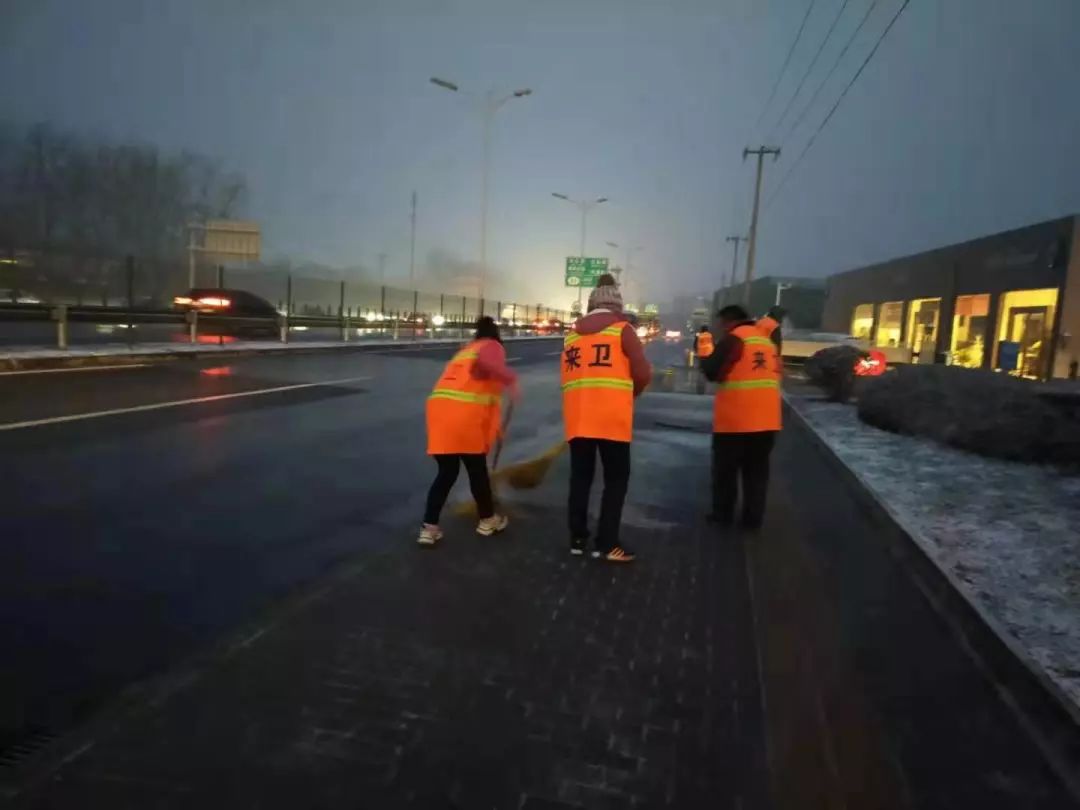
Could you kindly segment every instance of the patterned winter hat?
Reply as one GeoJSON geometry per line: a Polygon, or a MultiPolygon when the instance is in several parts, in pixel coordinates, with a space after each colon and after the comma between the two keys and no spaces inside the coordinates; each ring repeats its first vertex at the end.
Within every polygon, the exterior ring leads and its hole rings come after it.
{"type": "Polygon", "coordinates": [[[609,274],[604,274],[598,280],[598,285],[591,293],[588,298],[587,311],[592,311],[596,309],[605,309],[617,312],[623,312],[623,302],[622,297],[613,277],[609,274]]]}

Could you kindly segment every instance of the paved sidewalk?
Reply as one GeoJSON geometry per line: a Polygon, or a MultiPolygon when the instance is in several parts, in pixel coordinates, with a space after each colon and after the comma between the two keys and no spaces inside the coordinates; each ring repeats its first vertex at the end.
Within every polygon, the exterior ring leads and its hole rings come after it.
{"type": "Polygon", "coordinates": [[[481,539],[457,522],[436,550],[417,549],[403,528],[400,548],[366,559],[251,633],[204,669],[192,671],[134,712],[107,716],[57,751],[58,764],[41,769],[13,805],[22,808],[440,808],[558,810],[573,808],[874,808],[1064,808],[1075,806],[999,697],[889,554],[874,544],[874,527],[797,430],[785,436],[777,452],[772,507],[763,536],[752,540],[710,529],[699,518],[708,480],[707,402],[702,398],[655,395],[643,400],[634,452],[635,470],[624,541],[641,552],[641,561],[625,568],[570,558],[565,552],[561,505],[566,483],[565,457],[543,489],[510,500],[515,525],[506,537],[481,539]]]}

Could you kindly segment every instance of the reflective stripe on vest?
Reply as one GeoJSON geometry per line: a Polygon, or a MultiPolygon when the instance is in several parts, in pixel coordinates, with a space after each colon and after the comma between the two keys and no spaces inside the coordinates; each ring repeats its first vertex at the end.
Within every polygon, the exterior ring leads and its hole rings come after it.
{"type": "Polygon", "coordinates": [[[500,401],[499,395],[487,394],[478,394],[449,389],[436,388],[429,396],[429,399],[449,399],[461,402],[466,402],[484,405],[491,405],[500,401]]]}
{"type": "Polygon", "coordinates": [[[764,337],[758,326],[747,324],[734,329],[731,334],[740,339],[743,347],[742,354],[730,371],[726,379],[719,383],[714,401],[714,433],[745,433],[781,430],[781,361],[775,345],[769,337],[764,337]]]}
{"type": "Polygon", "coordinates": [[[479,350],[485,341],[475,341],[456,353],[448,363],[427,400],[428,454],[486,454],[490,449],[498,433],[502,385],[496,381],[477,378],[474,373],[479,350]]]}
{"type": "Polygon", "coordinates": [[[572,333],[565,338],[561,361],[561,380],[566,439],[591,438],[628,442],[632,437],[634,383],[631,376],[629,359],[622,350],[622,335],[626,322],[619,322],[592,334],[585,335],[572,333]]]}

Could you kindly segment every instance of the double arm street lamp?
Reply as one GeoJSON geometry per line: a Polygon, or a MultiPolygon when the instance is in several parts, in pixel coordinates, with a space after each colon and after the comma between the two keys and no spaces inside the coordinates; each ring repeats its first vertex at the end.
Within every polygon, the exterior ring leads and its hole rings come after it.
{"type": "MultiPolygon", "coordinates": [[[[508,102],[517,98],[523,98],[532,94],[532,89],[522,88],[502,97],[498,97],[490,90],[483,98],[483,153],[480,242],[480,276],[478,288],[479,298],[484,299],[488,264],[487,259],[487,232],[490,167],[491,131],[494,115],[508,102]]],[[[432,76],[430,83],[453,92],[460,92],[458,84],[432,76]]]]}
{"type": "MultiPolygon", "coordinates": [[[[644,249],[644,246],[628,246],[625,248],[626,252],[626,260],[622,269],[619,275],[619,281],[622,282],[621,274],[629,271],[633,254],[644,249]]],[[[619,243],[609,241],[605,243],[616,250],[620,248],[619,243]]]]}
{"type": "MultiPolygon", "coordinates": [[[[553,197],[569,202],[577,206],[581,211],[581,228],[580,257],[584,260],[586,253],[587,215],[592,208],[608,201],[607,197],[599,197],[593,200],[587,200],[581,201],[573,199],[567,195],[559,193],[552,193],[553,197]]],[[[582,289],[579,285],[578,292],[578,302],[580,306],[582,296],[582,289]]]]}

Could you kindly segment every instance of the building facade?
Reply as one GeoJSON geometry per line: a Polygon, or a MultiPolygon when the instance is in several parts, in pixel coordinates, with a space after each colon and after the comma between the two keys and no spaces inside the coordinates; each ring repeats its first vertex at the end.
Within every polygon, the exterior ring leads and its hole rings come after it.
{"type": "Polygon", "coordinates": [[[828,279],[824,311],[824,329],[848,333],[880,347],[906,351],[911,362],[952,364],[973,368],[995,369],[1037,379],[1075,377],[1080,353],[1080,216],[1070,216],[838,274],[828,279]]]}

